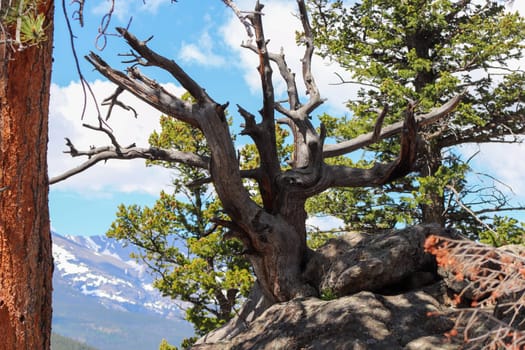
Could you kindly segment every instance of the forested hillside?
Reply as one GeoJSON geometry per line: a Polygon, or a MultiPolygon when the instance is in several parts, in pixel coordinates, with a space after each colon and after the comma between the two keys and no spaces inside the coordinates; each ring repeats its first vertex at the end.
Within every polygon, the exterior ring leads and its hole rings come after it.
{"type": "Polygon", "coordinates": [[[98,350],[95,348],[70,338],[65,337],[55,333],[52,333],[51,338],[51,350],[98,350]]]}

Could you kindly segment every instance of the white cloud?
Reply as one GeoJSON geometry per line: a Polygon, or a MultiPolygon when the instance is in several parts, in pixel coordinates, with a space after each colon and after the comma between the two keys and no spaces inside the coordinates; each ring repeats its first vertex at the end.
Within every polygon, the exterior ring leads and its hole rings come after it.
{"type": "Polygon", "coordinates": [[[208,32],[203,32],[200,37],[197,43],[182,43],[181,50],[179,56],[182,61],[187,62],[192,62],[197,63],[201,65],[207,66],[218,67],[222,66],[226,63],[225,58],[213,52],[213,42],[208,32]]]}
{"type": "MultiPolygon", "coordinates": [[[[263,24],[266,39],[270,41],[268,46],[271,52],[278,53],[282,48],[288,65],[296,75],[297,85],[300,93],[304,95],[305,89],[301,74],[301,60],[304,54],[304,48],[298,47],[295,41],[295,32],[302,29],[300,21],[296,16],[297,12],[297,6],[295,1],[277,0],[268,0],[264,2],[263,17],[263,24]]],[[[345,101],[356,97],[357,87],[346,85],[340,86],[331,85],[339,81],[334,72],[344,72],[337,64],[324,61],[319,57],[314,55],[312,65],[312,71],[322,97],[328,99],[326,103],[334,113],[346,112],[345,101]]],[[[253,93],[260,92],[260,81],[256,69],[258,65],[258,58],[253,52],[241,47],[241,43],[248,38],[244,27],[232,13],[229,20],[221,29],[223,39],[235,54],[239,56],[239,63],[244,71],[244,78],[253,93]]],[[[286,87],[279,75],[276,66],[274,72],[274,82],[276,93],[284,97],[286,92],[286,87]]],[[[253,10],[253,1],[238,1],[237,6],[242,10],[253,10]]]]}
{"type": "Polygon", "coordinates": [[[518,11],[523,17],[525,14],[525,2],[522,0],[513,0],[515,1],[510,2],[507,7],[510,11],[518,11]]]}
{"type": "Polygon", "coordinates": [[[140,1],[118,0],[103,0],[94,6],[91,11],[94,15],[103,16],[110,12],[113,5],[113,11],[112,15],[116,17],[121,22],[128,22],[132,16],[136,14],[146,12],[150,14],[156,14],[160,6],[170,3],[170,0],[154,0],[140,1]]]}
{"type": "Polygon", "coordinates": [[[113,5],[113,10],[112,15],[118,18],[121,22],[129,20],[130,14],[130,2],[126,0],[114,0],[114,5],[112,2],[113,0],[107,0],[103,1],[100,1],[97,5],[92,8],[92,13],[98,16],[103,16],[107,14],[111,11],[113,5]]]}
{"type": "Polygon", "coordinates": [[[158,13],[158,10],[162,5],[171,3],[171,0],[147,0],[143,2],[142,2],[139,8],[140,13],[141,12],[145,11],[154,14],[158,13]]]}
{"type": "Polygon", "coordinates": [[[512,189],[512,193],[523,200],[525,197],[525,182],[523,174],[525,174],[525,143],[517,143],[513,144],[472,144],[461,147],[461,151],[465,156],[469,156],[477,152],[480,152],[474,159],[473,167],[481,172],[486,171],[503,184],[497,184],[498,188],[505,192],[509,192],[508,186],[512,189]]]}
{"type": "MultiPolygon", "coordinates": [[[[68,154],[62,152],[68,149],[63,138],[68,137],[79,150],[84,150],[92,146],[102,146],[110,144],[110,140],[102,133],[82,127],[83,123],[97,125],[96,110],[93,102],[89,101],[84,120],[80,119],[83,102],[83,95],[80,83],[74,82],[64,88],[53,84],[51,90],[48,160],[50,177],[58,175],[82,163],[84,158],[73,158],[68,154]]],[[[156,194],[163,188],[168,187],[173,172],[160,167],[150,167],[146,168],[143,160],[110,160],[106,164],[100,163],[83,172],[52,186],[53,189],[73,191],[91,196],[102,196],[115,192],[138,192],[156,194]]],[[[139,117],[135,119],[132,113],[116,107],[108,123],[112,128],[119,143],[124,146],[135,143],[139,146],[147,146],[149,136],[154,129],[160,130],[159,119],[161,113],[129,94],[123,92],[121,100],[135,108],[139,117]]],[[[115,89],[114,83],[97,81],[90,84],[99,102],[113,93],[115,89]]],[[[182,89],[170,84],[164,87],[178,95],[182,93],[182,89]]],[[[104,115],[106,108],[100,110],[104,115]]]]}

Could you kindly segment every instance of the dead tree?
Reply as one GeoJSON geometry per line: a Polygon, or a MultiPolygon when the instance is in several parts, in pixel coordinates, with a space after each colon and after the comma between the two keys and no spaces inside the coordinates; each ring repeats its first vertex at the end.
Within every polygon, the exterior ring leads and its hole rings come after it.
{"type": "MultiPolygon", "coordinates": [[[[332,187],[379,186],[409,173],[416,157],[417,129],[451,112],[460,100],[460,96],[456,96],[440,108],[423,115],[415,116],[415,103],[408,103],[404,120],[381,130],[341,144],[325,145],[326,128],[321,124],[318,131],[309,117],[323,102],[312,72],[311,62],[314,50],[311,30],[304,1],[297,0],[298,8],[303,29],[302,40],[305,49],[302,61],[302,78],[309,99],[301,101],[294,74],[288,67],[283,53],[269,53],[261,16],[263,6],[257,2],[254,11],[248,13],[236,11],[253,38],[242,45],[259,57],[258,73],[260,77],[263,96],[260,118],[239,105],[238,112],[244,120],[241,133],[252,138],[259,154],[260,164],[256,169],[240,170],[238,156],[225,114],[228,103],[217,102],[174,61],[158,54],[149,47],[149,40],[141,41],[124,28],[117,29],[131,48],[129,66],[125,72],[114,69],[96,54],[90,53],[86,58],[101,74],[117,85],[117,92],[107,100],[114,105],[120,92],[128,91],[163,113],[186,123],[202,132],[207,140],[210,152],[209,157],[165,149],[120,145],[103,120],[99,116],[99,126],[87,126],[107,133],[112,145],[80,151],[68,140],[69,151],[72,156],[87,156],[87,160],[77,168],[50,180],[57,182],[88,168],[101,160],[142,158],[184,163],[207,170],[229,220],[217,220],[230,231],[229,235],[242,241],[245,254],[251,263],[262,291],[270,303],[284,301],[300,296],[318,295],[319,291],[305,267],[314,254],[306,245],[306,222],[305,200],[332,187]],[[323,159],[348,153],[384,138],[401,133],[401,149],[398,158],[391,163],[377,164],[367,169],[327,165],[323,159]],[[193,97],[193,102],[185,101],[167,91],[159,84],[146,76],[138,68],[142,66],[157,67],[171,74],[193,97]],[[275,131],[277,122],[292,130],[294,151],[287,170],[283,170],[278,154],[275,131]],[[274,92],[272,63],[287,86],[287,102],[277,102],[274,92]],[[262,205],[258,205],[243,184],[243,177],[256,181],[262,198],[262,205]]],[[[231,1],[223,1],[235,10],[231,1]]]]}

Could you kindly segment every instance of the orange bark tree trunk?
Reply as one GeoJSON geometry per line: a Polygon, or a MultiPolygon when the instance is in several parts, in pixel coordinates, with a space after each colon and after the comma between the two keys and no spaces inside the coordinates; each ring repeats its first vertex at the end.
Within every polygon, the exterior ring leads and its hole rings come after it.
{"type": "Polygon", "coordinates": [[[53,1],[42,1],[38,11],[46,16],[46,40],[19,52],[7,43],[5,35],[0,42],[0,335],[0,349],[10,350],[33,349],[49,349],[51,328],[52,274],[53,267],[48,206],[47,149],[49,95],[52,58],[53,1]]]}

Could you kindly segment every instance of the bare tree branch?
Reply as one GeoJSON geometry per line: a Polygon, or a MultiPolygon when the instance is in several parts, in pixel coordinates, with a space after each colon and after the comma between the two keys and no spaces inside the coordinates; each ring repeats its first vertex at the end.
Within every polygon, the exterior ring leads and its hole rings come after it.
{"type": "MultiPolygon", "coordinates": [[[[73,54],[73,58],[75,63],[75,68],[80,80],[83,93],[83,104],[81,118],[82,120],[84,116],[87,107],[87,103],[88,91],[94,103],[97,113],[100,119],[100,111],[98,105],[97,100],[93,91],[91,87],[85,78],[81,70],[79,61],[78,56],[76,52],[76,47],[74,41],[75,37],[70,21],[67,11],[65,0],[62,0],[62,8],[64,17],[68,30],[71,50],[73,54]]],[[[75,13],[77,13],[79,19],[81,24],[83,24],[83,18],[84,0],[77,1],[79,5],[78,12],[73,12],[75,17],[75,13]]]]}
{"type": "Polygon", "coordinates": [[[118,96],[123,92],[124,92],[124,89],[119,86],[116,90],[114,94],[107,98],[103,100],[101,104],[104,105],[109,105],[108,112],[107,112],[105,120],[107,121],[111,115],[114,106],[118,106],[124,109],[125,110],[134,112],[133,113],[136,119],[138,115],[135,109],[130,106],[125,104],[122,102],[118,100],[118,96]]]}
{"type": "Polygon", "coordinates": [[[460,198],[460,196],[458,192],[453,186],[448,185],[444,186],[454,193],[457,204],[473,217],[474,219],[488,230],[494,234],[497,234],[490,226],[485,223],[469,208],[463,204],[460,198]]]}
{"type": "Polygon", "coordinates": [[[247,34],[249,38],[252,38],[254,34],[253,35],[252,27],[250,21],[246,19],[249,16],[243,15],[242,11],[238,8],[234,2],[230,0],[223,0],[226,6],[230,7],[233,11],[240,21],[244,26],[246,30],[247,34]]]}
{"type": "Polygon", "coordinates": [[[327,166],[332,174],[331,177],[332,182],[330,186],[351,187],[362,187],[382,185],[410,172],[415,161],[417,141],[417,124],[414,115],[415,104],[410,103],[405,113],[405,119],[403,123],[401,138],[401,148],[400,153],[397,159],[389,163],[375,163],[373,167],[369,169],[352,168],[343,166],[327,166]]]}
{"type": "Polygon", "coordinates": [[[239,106],[238,107],[239,112],[245,120],[244,129],[242,133],[250,136],[253,140],[257,148],[260,158],[261,176],[258,181],[264,207],[271,211],[273,207],[276,188],[275,189],[274,180],[280,173],[280,163],[278,157],[275,130],[275,100],[273,83],[272,78],[272,71],[269,54],[263,28],[262,17],[262,13],[263,5],[257,2],[254,11],[246,16],[253,26],[255,33],[255,38],[256,48],[250,43],[245,46],[249,48],[258,55],[259,60],[258,71],[260,79],[263,96],[263,106],[260,112],[262,119],[261,123],[256,123],[254,115],[239,106]]]}
{"type": "MultiPolygon", "coordinates": [[[[297,88],[295,79],[295,75],[288,66],[286,62],[284,53],[281,48],[281,52],[277,54],[269,52],[268,55],[269,59],[274,62],[277,66],[279,70],[281,76],[285,82],[287,86],[288,101],[290,110],[297,110],[300,106],[300,102],[297,88]]],[[[257,48],[253,45],[249,43],[243,43],[242,47],[246,48],[256,53],[257,53],[257,48]]],[[[287,110],[278,103],[276,105],[276,109],[284,115],[288,115],[287,110]]]]}
{"type": "Polygon", "coordinates": [[[304,115],[308,116],[316,108],[323,103],[317,86],[311,70],[311,63],[314,50],[313,39],[313,35],[309,20],[305,2],[303,1],[297,1],[299,9],[300,17],[304,32],[304,34],[301,41],[306,45],[304,56],[302,60],[302,75],[309,97],[309,101],[302,107],[304,115]]]}
{"type": "Polygon", "coordinates": [[[84,8],[84,0],[72,0],[71,3],[72,4],[77,4],[78,6],[77,10],[73,11],[73,13],[72,15],[74,19],[79,21],[80,26],[83,27],[84,25],[84,14],[83,16],[84,8]]]}
{"type": "Polygon", "coordinates": [[[70,141],[69,139],[66,139],[70,149],[69,153],[74,157],[83,156],[87,156],[89,159],[78,166],[50,179],[48,183],[54,184],[62,181],[74,175],[82,172],[101,161],[106,161],[110,159],[128,160],[133,159],[159,160],[161,161],[182,163],[204,169],[208,169],[209,163],[209,159],[192,153],[178,151],[170,149],[164,149],[153,147],[145,148],[133,146],[118,149],[114,146],[108,146],[93,148],[87,151],[78,151],[70,141]]]}
{"type": "Polygon", "coordinates": [[[375,84],[359,81],[345,80],[339,73],[335,72],[333,73],[339,78],[340,82],[336,83],[332,83],[331,85],[338,85],[349,84],[353,84],[371,87],[375,89],[379,90],[379,86],[375,84]]]}
{"type": "Polygon", "coordinates": [[[110,67],[102,58],[92,52],[86,59],[101,73],[107,78],[119,86],[133,93],[133,94],[154,107],[164,114],[172,116],[193,126],[200,127],[196,116],[190,103],[184,101],[170,93],[157,83],[141,74],[137,67],[130,68],[127,75],[110,67]]]}
{"type": "Polygon", "coordinates": [[[439,236],[431,235],[426,239],[425,250],[436,257],[436,261],[447,277],[447,284],[456,294],[453,302],[458,308],[449,314],[456,315],[455,327],[446,334],[452,342],[463,344],[462,349],[522,349],[525,345],[524,319],[525,303],[525,253],[519,254],[507,248],[495,248],[467,240],[455,240],[439,236]],[[462,308],[461,303],[471,303],[469,308],[462,308]]]}
{"type": "MultiPolygon", "coordinates": [[[[374,132],[361,135],[351,140],[332,145],[325,145],[323,149],[323,156],[326,158],[334,157],[346,154],[374,143],[374,132]]],[[[420,128],[431,124],[452,112],[459,103],[464,94],[456,96],[439,108],[433,110],[427,114],[416,116],[415,119],[420,128]]],[[[383,128],[377,138],[379,140],[399,134],[403,127],[404,122],[398,122],[383,128]]]]}
{"type": "Polygon", "coordinates": [[[257,2],[255,8],[254,14],[249,17],[255,29],[255,36],[257,48],[257,53],[259,57],[259,64],[258,68],[263,94],[263,108],[262,113],[263,119],[273,123],[274,115],[274,108],[275,100],[272,76],[273,71],[271,67],[266,40],[264,34],[261,11],[262,11],[264,5],[257,2]]]}
{"type": "Polygon", "coordinates": [[[372,134],[372,141],[375,142],[379,141],[379,139],[384,119],[388,112],[388,105],[385,105],[379,114],[375,124],[373,133],[372,134]]]}
{"type": "Polygon", "coordinates": [[[517,143],[524,138],[525,132],[525,114],[521,113],[510,113],[507,115],[496,115],[492,117],[492,120],[482,125],[476,125],[466,129],[457,131],[452,135],[441,137],[439,144],[442,148],[454,146],[459,144],[472,143],[517,143]],[[512,139],[508,140],[511,135],[512,139]]]}

